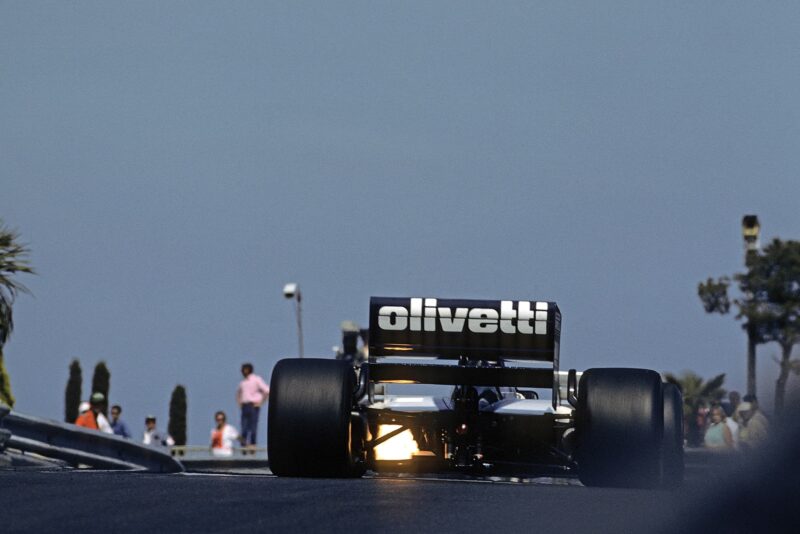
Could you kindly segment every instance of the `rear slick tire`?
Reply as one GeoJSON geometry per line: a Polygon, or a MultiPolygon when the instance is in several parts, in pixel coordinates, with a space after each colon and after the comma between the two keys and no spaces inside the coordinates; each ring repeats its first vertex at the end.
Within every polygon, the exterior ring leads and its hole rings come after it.
{"type": "Polygon", "coordinates": [[[354,461],[351,450],[351,416],[355,378],[353,367],[345,361],[318,359],[285,359],[277,362],[271,377],[268,419],[268,456],[271,471],[278,476],[301,477],[342,477],[359,476],[364,473],[354,461]]]}
{"type": "Polygon", "coordinates": [[[684,439],[683,426],[683,404],[682,395],[676,384],[666,383],[663,385],[664,415],[663,454],[662,465],[662,485],[667,488],[676,488],[682,485],[685,472],[683,443],[684,439]]]}
{"type": "Polygon", "coordinates": [[[578,405],[576,411],[577,458],[580,481],[587,486],[652,488],[660,485],[662,463],[661,456],[664,423],[663,395],[660,374],[650,370],[621,368],[596,368],[588,370],[582,374],[578,390],[578,405]]]}

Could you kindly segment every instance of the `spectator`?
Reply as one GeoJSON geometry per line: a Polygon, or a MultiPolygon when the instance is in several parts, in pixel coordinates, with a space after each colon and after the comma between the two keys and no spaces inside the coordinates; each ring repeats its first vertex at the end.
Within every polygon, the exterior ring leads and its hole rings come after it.
{"type": "Polygon", "coordinates": [[[244,363],[241,368],[243,379],[240,383],[237,390],[237,403],[241,409],[241,422],[242,442],[246,449],[253,453],[256,445],[257,429],[260,407],[264,402],[268,401],[269,393],[269,387],[260,376],[253,373],[254,369],[252,363],[244,363]]]}
{"type": "Polygon", "coordinates": [[[132,436],[127,425],[120,417],[122,411],[120,405],[113,405],[111,408],[111,424],[114,434],[127,438],[131,438],[132,436]]]}
{"type": "Polygon", "coordinates": [[[239,435],[236,429],[231,425],[226,423],[226,414],[222,410],[215,413],[215,421],[216,425],[211,432],[211,451],[212,455],[222,457],[229,457],[233,455],[233,446],[235,441],[239,439],[239,435]]]}
{"type": "MultiPolygon", "coordinates": [[[[746,394],[742,400],[745,402],[749,402],[751,405],[751,409],[758,410],[760,409],[759,403],[755,394],[746,394]]],[[[762,415],[766,416],[762,411],[762,415]]]]}
{"type": "Polygon", "coordinates": [[[697,447],[702,446],[703,439],[706,431],[708,412],[707,404],[703,401],[699,402],[691,416],[690,424],[688,426],[688,445],[691,447],[697,447]]]}
{"type": "Polygon", "coordinates": [[[81,427],[97,430],[99,429],[94,411],[92,409],[91,403],[84,401],[79,404],[79,415],[74,424],[81,427]]]}
{"type": "Polygon", "coordinates": [[[165,433],[160,432],[156,427],[156,417],[152,415],[148,415],[145,419],[145,429],[143,437],[143,443],[146,445],[152,445],[165,447],[174,445],[175,443],[171,436],[165,433]]]}
{"type": "Polygon", "coordinates": [[[95,392],[91,396],[89,404],[90,406],[88,410],[84,412],[76,419],[75,424],[82,427],[98,430],[102,432],[112,434],[113,430],[107,419],[103,413],[103,408],[105,404],[105,398],[103,394],[99,392],[95,392]]]}
{"type": "Polygon", "coordinates": [[[740,426],[734,417],[725,415],[725,422],[729,429],[731,433],[733,441],[733,448],[737,450],[739,449],[739,442],[740,426]]]}
{"type": "Polygon", "coordinates": [[[746,395],[744,402],[740,403],[737,409],[738,418],[741,424],[739,444],[743,450],[752,450],[761,446],[766,442],[769,432],[769,423],[766,417],[759,408],[757,400],[754,395],[746,395]]]}
{"type": "Polygon", "coordinates": [[[719,405],[714,405],[711,410],[711,422],[706,431],[704,437],[704,444],[706,448],[722,451],[733,450],[734,446],[733,436],[728,426],[725,421],[726,419],[724,409],[719,405]]]}

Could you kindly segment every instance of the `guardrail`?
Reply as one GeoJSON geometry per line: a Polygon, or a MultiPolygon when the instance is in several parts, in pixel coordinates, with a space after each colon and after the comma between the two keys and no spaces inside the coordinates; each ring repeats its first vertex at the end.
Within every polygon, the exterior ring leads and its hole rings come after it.
{"type": "Polygon", "coordinates": [[[228,456],[218,456],[212,453],[210,446],[190,445],[183,446],[174,446],[170,447],[171,455],[181,460],[202,460],[213,459],[236,460],[250,460],[252,459],[265,460],[267,455],[267,448],[257,448],[249,449],[241,447],[234,447],[232,455],[228,456]]]}
{"type": "MultiPolygon", "coordinates": [[[[0,453],[4,450],[8,442],[11,437],[10,431],[2,428],[0,428],[0,453]]],[[[0,404],[0,424],[2,423],[2,419],[10,412],[10,409],[0,404]]]]}
{"type": "Polygon", "coordinates": [[[167,449],[161,450],[143,445],[122,437],[103,433],[69,424],[32,416],[25,415],[0,407],[0,433],[3,429],[10,433],[5,446],[67,461],[73,465],[82,464],[105,469],[131,469],[165,473],[183,472],[184,468],[180,461],[172,457],[167,449]]]}
{"type": "Polygon", "coordinates": [[[232,456],[217,456],[213,454],[208,446],[190,446],[175,446],[171,448],[172,455],[179,458],[187,471],[194,472],[246,469],[264,469],[269,467],[266,448],[247,449],[243,448],[234,448],[232,456]]]}

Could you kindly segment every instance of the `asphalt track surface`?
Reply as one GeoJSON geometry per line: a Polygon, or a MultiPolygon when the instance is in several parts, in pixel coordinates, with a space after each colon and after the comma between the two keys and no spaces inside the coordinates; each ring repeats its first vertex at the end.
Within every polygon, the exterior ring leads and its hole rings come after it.
{"type": "MultiPolygon", "coordinates": [[[[799,532],[795,513],[760,518],[758,508],[738,521],[735,510],[747,510],[753,497],[725,491],[746,483],[741,467],[742,459],[695,454],[687,457],[687,481],[680,490],[639,490],[583,487],[575,478],[479,478],[433,475],[374,475],[358,480],[276,478],[264,470],[229,470],[224,473],[190,473],[169,475],[81,470],[23,470],[0,471],[0,532],[373,532],[652,532],[799,532]],[[728,526],[710,530],[706,517],[727,509],[728,526]]],[[[788,493],[778,487],[784,499],[795,499],[798,491],[788,493]]],[[[792,500],[793,509],[800,506],[800,501],[792,500]]],[[[757,486],[747,485],[755,492],[761,492],[757,486]]]]}
{"type": "Polygon", "coordinates": [[[309,479],[283,479],[262,475],[226,475],[204,474],[168,475],[97,472],[16,472],[0,474],[3,525],[11,532],[100,532],[157,531],[171,532],[266,531],[389,532],[523,531],[559,529],[574,532],[596,532],[598,525],[617,525],[621,516],[674,498],[673,494],[663,492],[599,489],[562,485],[425,478],[420,479],[374,478],[358,480],[309,479]]]}

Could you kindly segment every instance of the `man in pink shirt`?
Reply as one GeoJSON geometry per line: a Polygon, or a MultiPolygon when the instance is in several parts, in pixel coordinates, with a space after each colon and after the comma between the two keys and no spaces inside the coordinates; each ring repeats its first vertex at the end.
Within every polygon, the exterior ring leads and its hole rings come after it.
{"type": "Polygon", "coordinates": [[[237,395],[237,402],[241,409],[241,437],[243,445],[253,453],[255,449],[260,406],[269,399],[269,387],[260,376],[254,374],[252,363],[244,363],[241,368],[243,379],[238,386],[237,395]]]}

